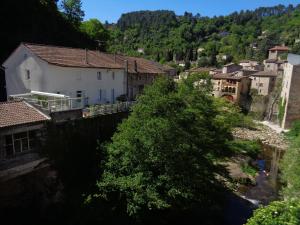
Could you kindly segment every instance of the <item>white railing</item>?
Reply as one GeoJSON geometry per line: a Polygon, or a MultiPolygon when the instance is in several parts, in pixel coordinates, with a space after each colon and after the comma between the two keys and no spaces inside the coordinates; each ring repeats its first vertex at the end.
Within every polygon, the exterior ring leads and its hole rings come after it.
{"type": "Polygon", "coordinates": [[[113,114],[114,113],[130,111],[128,110],[136,103],[134,102],[120,102],[113,104],[95,105],[89,107],[83,110],[83,117],[91,117],[99,115],[113,114]]]}
{"type": "Polygon", "coordinates": [[[55,112],[72,110],[79,109],[83,109],[84,107],[84,98],[64,98],[52,100],[47,100],[35,98],[15,97],[14,98],[15,100],[19,99],[20,100],[24,100],[30,104],[39,108],[43,110],[45,110],[49,112],[55,112]]]}

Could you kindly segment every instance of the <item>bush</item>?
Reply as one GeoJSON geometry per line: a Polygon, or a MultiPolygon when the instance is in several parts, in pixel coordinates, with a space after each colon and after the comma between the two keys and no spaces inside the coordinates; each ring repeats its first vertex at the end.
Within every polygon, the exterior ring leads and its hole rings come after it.
{"type": "Polygon", "coordinates": [[[300,202],[298,201],[293,201],[289,202],[285,201],[278,201],[271,203],[269,206],[260,208],[255,211],[253,217],[249,219],[246,225],[296,225],[300,224],[300,202]]]}

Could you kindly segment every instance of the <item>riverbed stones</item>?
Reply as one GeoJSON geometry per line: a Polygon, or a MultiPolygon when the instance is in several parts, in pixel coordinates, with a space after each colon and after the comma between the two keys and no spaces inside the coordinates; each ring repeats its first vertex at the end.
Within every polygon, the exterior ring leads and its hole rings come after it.
{"type": "Polygon", "coordinates": [[[232,133],[234,137],[234,138],[238,139],[249,140],[256,140],[262,142],[262,143],[270,146],[271,147],[277,148],[281,150],[286,150],[288,147],[288,143],[286,139],[285,138],[283,133],[277,133],[270,128],[266,126],[262,125],[257,125],[255,129],[241,128],[234,128],[232,133]]]}

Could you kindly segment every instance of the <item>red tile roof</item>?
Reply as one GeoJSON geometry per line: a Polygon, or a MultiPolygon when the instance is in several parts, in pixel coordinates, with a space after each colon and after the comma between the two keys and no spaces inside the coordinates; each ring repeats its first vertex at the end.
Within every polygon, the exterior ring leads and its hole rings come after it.
{"type": "Polygon", "coordinates": [[[212,74],[212,79],[219,80],[225,79],[234,80],[241,80],[246,77],[240,76],[236,76],[236,74],[232,73],[227,74],[221,73],[213,75],[212,74]]]}
{"type": "Polygon", "coordinates": [[[141,58],[131,57],[115,54],[109,54],[94,50],[53,46],[36,44],[23,43],[30,51],[42,59],[50,64],[66,67],[94,68],[122,69],[125,69],[126,61],[128,61],[128,73],[141,73],[164,74],[168,72],[173,69],[171,68],[152,61],[141,58]]]}
{"type": "Polygon", "coordinates": [[[268,50],[273,51],[289,51],[289,48],[285,46],[276,46],[270,49],[268,50]]]}
{"type": "Polygon", "coordinates": [[[25,102],[23,101],[12,101],[10,102],[4,102],[0,103],[0,128],[10,127],[11,126],[29,124],[33,123],[46,121],[50,119],[45,115],[36,109],[25,102]]]}

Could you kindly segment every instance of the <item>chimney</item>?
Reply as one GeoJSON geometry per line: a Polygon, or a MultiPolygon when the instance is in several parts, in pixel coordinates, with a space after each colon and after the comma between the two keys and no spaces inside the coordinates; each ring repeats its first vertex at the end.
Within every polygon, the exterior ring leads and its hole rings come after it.
{"type": "Polygon", "coordinates": [[[88,49],[85,49],[85,64],[88,64],[88,49]]]}
{"type": "Polygon", "coordinates": [[[137,62],[138,61],[134,60],[134,69],[136,73],[137,71],[137,62]]]}

